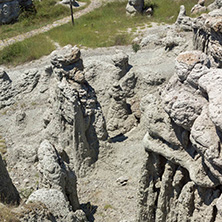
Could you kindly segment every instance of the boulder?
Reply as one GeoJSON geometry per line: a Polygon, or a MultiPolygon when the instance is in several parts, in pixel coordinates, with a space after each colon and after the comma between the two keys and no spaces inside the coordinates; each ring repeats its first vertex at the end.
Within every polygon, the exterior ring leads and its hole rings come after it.
{"type": "Polygon", "coordinates": [[[186,10],[184,5],[181,5],[180,7],[180,11],[176,21],[175,24],[176,26],[185,31],[192,31],[192,26],[193,18],[190,18],[190,17],[186,15],[186,10]]]}
{"type": "Polygon", "coordinates": [[[126,14],[131,16],[135,16],[138,13],[142,13],[144,4],[144,0],[129,0],[126,7],[126,14]]]}
{"type": "Polygon", "coordinates": [[[27,201],[27,205],[29,203],[39,203],[37,202],[43,203],[46,207],[51,213],[58,222],[73,222],[80,221],[87,222],[87,220],[82,211],[82,215],[81,213],[80,215],[78,210],[75,214],[72,210],[68,202],[65,198],[62,192],[55,189],[44,189],[44,188],[36,191],[32,193],[27,201]],[[81,216],[80,218],[78,217],[81,216]]]}
{"type": "Polygon", "coordinates": [[[59,156],[58,152],[53,145],[48,142],[50,141],[44,140],[40,145],[38,152],[39,165],[38,167],[41,174],[41,181],[39,185],[41,187],[49,188],[53,188],[59,190],[63,193],[65,198],[68,199],[70,205],[74,211],[78,209],[79,209],[79,203],[77,195],[76,185],[77,181],[76,176],[74,172],[70,170],[69,166],[62,160],[61,156],[59,156]]]}
{"type": "Polygon", "coordinates": [[[19,15],[20,9],[19,2],[16,0],[11,1],[5,0],[1,0],[0,3],[0,25],[3,24],[7,24],[17,19],[19,15]]]}
{"type": "Polygon", "coordinates": [[[21,11],[21,9],[24,10],[28,10],[31,6],[33,9],[33,4],[32,0],[0,0],[0,25],[5,24],[11,23],[11,22],[15,21],[18,17],[21,11]]]}

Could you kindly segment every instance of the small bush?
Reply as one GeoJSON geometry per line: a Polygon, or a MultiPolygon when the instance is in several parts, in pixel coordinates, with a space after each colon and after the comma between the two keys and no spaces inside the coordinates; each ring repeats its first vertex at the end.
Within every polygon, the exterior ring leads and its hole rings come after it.
{"type": "Polygon", "coordinates": [[[105,211],[109,209],[113,209],[113,206],[109,204],[106,204],[104,207],[104,209],[105,211]]]}
{"type": "Polygon", "coordinates": [[[140,45],[135,43],[133,45],[132,43],[132,48],[135,53],[139,50],[140,50],[140,45]]]}

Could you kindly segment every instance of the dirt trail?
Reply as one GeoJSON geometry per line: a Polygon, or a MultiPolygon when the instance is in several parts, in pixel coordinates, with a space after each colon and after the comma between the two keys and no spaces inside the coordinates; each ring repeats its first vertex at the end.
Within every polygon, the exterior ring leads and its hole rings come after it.
{"type": "MultiPolygon", "coordinates": [[[[0,50],[1,50],[5,47],[10,45],[16,42],[22,41],[33,36],[46,32],[52,29],[53,28],[60,26],[69,22],[71,21],[70,16],[68,16],[64,18],[53,22],[53,23],[47,25],[40,28],[36,29],[30,31],[13,37],[2,40],[0,40],[0,50]]],[[[102,5],[102,1],[98,0],[91,0],[91,2],[87,7],[82,10],[78,11],[79,12],[74,13],[74,18],[76,19],[92,11],[97,8],[98,8],[102,5]]]]}
{"type": "Polygon", "coordinates": [[[143,162],[143,158],[146,156],[142,141],[143,134],[138,127],[125,135],[127,140],[119,141],[113,143],[107,144],[107,146],[100,150],[101,153],[99,158],[95,165],[95,168],[92,173],[83,178],[78,178],[78,194],[81,204],[85,204],[89,201],[91,205],[90,210],[93,216],[90,221],[105,222],[136,222],[137,214],[137,204],[139,189],[139,183],[141,170],[143,162]]]}

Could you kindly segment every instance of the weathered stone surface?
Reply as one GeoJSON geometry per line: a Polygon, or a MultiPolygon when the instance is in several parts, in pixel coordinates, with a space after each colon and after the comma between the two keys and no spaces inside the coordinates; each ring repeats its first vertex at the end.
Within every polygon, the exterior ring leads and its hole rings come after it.
{"type": "Polygon", "coordinates": [[[177,26],[181,29],[185,31],[192,31],[192,26],[191,28],[193,20],[193,19],[187,16],[186,14],[186,10],[184,6],[185,5],[181,5],[180,7],[180,11],[175,24],[177,26]]]}
{"type": "Polygon", "coordinates": [[[109,56],[104,56],[102,57],[96,56],[87,62],[85,63],[86,69],[85,75],[86,79],[93,87],[97,89],[96,91],[98,99],[100,102],[106,120],[108,133],[112,137],[117,135],[123,133],[123,134],[129,131],[135,126],[137,121],[133,114],[132,116],[130,108],[131,102],[128,103],[128,98],[131,98],[135,95],[134,90],[137,82],[137,78],[133,70],[129,70],[130,66],[128,62],[128,55],[127,55],[121,51],[109,56]]]}
{"type": "Polygon", "coordinates": [[[216,9],[220,9],[222,6],[222,1],[220,0],[215,0],[214,2],[207,7],[207,9],[211,11],[212,10],[216,9]]]}
{"type": "Polygon", "coordinates": [[[175,79],[171,79],[171,81],[169,85],[166,89],[166,91],[163,95],[164,107],[165,110],[177,125],[181,126],[185,129],[190,130],[194,121],[201,112],[205,102],[205,98],[201,97],[198,93],[188,89],[180,82],[179,82],[177,78],[173,78],[175,79]]]}
{"type": "Polygon", "coordinates": [[[140,184],[140,191],[139,195],[140,199],[140,208],[138,220],[142,222],[167,221],[176,221],[180,222],[187,221],[216,221],[214,217],[219,217],[219,214],[213,213],[217,199],[220,195],[220,189],[203,188],[196,186],[193,181],[190,180],[189,175],[183,167],[176,165],[155,153],[149,151],[147,160],[143,168],[140,184]]]}
{"type": "Polygon", "coordinates": [[[220,67],[220,48],[215,49],[215,51],[207,51],[212,47],[211,43],[220,45],[219,39],[220,31],[218,12],[211,12],[212,14],[197,18],[195,22],[197,23],[201,30],[199,33],[202,38],[207,38],[200,43],[200,51],[190,51],[182,53],[176,58],[175,73],[166,86],[160,89],[160,93],[155,92],[143,98],[141,102],[142,120],[144,121],[148,131],[145,136],[143,142],[148,155],[147,161],[145,162],[140,183],[140,209],[138,221],[142,222],[149,221],[175,221],[179,222],[188,221],[220,221],[221,217],[220,210],[220,201],[222,178],[222,165],[220,148],[222,135],[221,121],[221,75],[222,77],[221,69],[215,67],[220,67]],[[207,30],[203,35],[203,30],[207,30]]]}
{"type": "Polygon", "coordinates": [[[5,24],[11,23],[11,22],[15,21],[18,17],[21,11],[21,9],[24,10],[29,10],[31,6],[32,7],[33,7],[33,3],[32,0],[0,0],[0,25],[5,24]]]}
{"type": "Polygon", "coordinates": [[[65,66],[74,65],[74,63],[75,63],[80,60],[80,52],[79,48],[75,47],[71,47],[69,44],[61,49],[59,55],[55,50],[52,54],[52,57],[51,62],[55,67],[60,68],[65,66]]]}
{"type": "Polygon", "coordinates": [[[209,116],[212,121],[219,130],[222,131],[221,112],[222,105],[221,100],[221,93],[222,89],[221,85],[222,81],[222,75],[221,77],[222,71],[221,69],[211,69],[207,74],[202,76],[199,80],[199,84],[201,89],[205,92],[207,93],[209,102],[209,116]]]}
{"type": "Polygon", "coordinates": [[[16,99],[22,94],[26,94],[31,92],[37,85],[39,81],[40,77],[38,70],[34,69],[32,69],[23,73],[22,74],[16,81],[12,81],[4,70],[1,67],[0,72],[0,99],[0,108],[10,105],[16,102],[16,99]]]}
{"type": "Polygon", "coordinates": [[[9,23],[18,18],[20,10],[19,3],[17,0],[12,0],[14,1],[0,1],[0,25],[9,23]]]}
{"type": "Polygon", "coordinates": [[[135,16],[137,13],[141,13],[143,9],[144,4],[144,0],[129,0],[126,7],[126,14],[131,16],[135,16]]]}
{"type": "Polygon", "coordinates": [[[222,50],[221,43],[221,19],[222,17],[221,10],[214,10],[208,14],[204,14],[194,20],[194,22],[192,26],[194,31],[194,45],[195,49],[201,50],[209,56],[211,60],[212,65],[216,66],[217,67],[221,67],[222,50]]]}
{"type": "Polygon", "coordinates": [[[57,150],[46,140],[44,140],[40,145],[38,152],[39,165],[38,167],[41,174],[41,181],[39,185],[40,187],[51,188],[59,190],[63,193],[65,197],[69,202],[69,203],[72,207],[73,211],[79,209],[79,203],[77,195],[76,185],[77,181],[75,173],[69,169],[69,167],[62,159],[59,155],[57,150]]]}
{"type": "Polygon", "coordinates": [[[200,70],[202,65],[203,66],[209,67],[210,66],[210,62],[208,57],[203,53],[200,51],[188,51],[190,52],[185,52],[180,54],[176,59],[175,67],[176,71],[177,74],[180,80],[181,81],[185,81],[190,73],[195,67],[198,63],[199,65],[197,69],[198,70],[200,70]]]}
{"type": "Polygon", "coordinates": [[[57,79],[57,86],[55,90],[51,95],[56,102],[52,104],[51,111],[52,115],[47,121],[47,125],[45,129],[48,139],[58,146],[61,153],[67,153],[69,157],[69,163],[71,163],[71,168],[75,170],[77,174],[85,175],[86,169],[97,160],[99,151],[99,141],[107,138],[106,126],[100,105],[97,100],[94,89],[91,87],[85,79],[83,71],[83,64],[80,55],[80,50],[76,47],[67,46],[53,53],[51,62],[53,65],[53,71],[57,79]],[[53,130],[57,127],[57,131],[53,130]]]}
{"type": "MultiPolygon", "coordinates": [[[[57,190],[58,189],[46,189],[42,188],[44,189],[40,189],[32,193],[27,201],[27,203],[34,202],[40,202],[44,204],[49,210],[56,219],[56,221],[61,222],[59,221],[70,222],[75,222],[79,221],[78,218],[74,212],[72,212],[71,208],[68,202],[65,198],[62,192],[57,190]]],[[[83,221],[87,221],[87,219],[85,217],[84,220],[80,220],[83,221]]]]}
{"type": "Polygon", "coordinates": [[[207,11],[207,7],[199,4],[196,4],[191,10],[191,14],[197,14],[202,13],[207,11]]]}

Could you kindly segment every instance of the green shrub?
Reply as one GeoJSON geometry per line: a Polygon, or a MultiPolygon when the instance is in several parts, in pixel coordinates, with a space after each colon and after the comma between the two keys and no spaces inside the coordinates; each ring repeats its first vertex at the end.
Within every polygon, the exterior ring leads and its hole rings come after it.
{"type": "Polygon", "coordinates": [[[133,45],[132,43],[132,48],[135,53],[139,50],[140,50],[140,45],[135,43],[133,45]]]}

